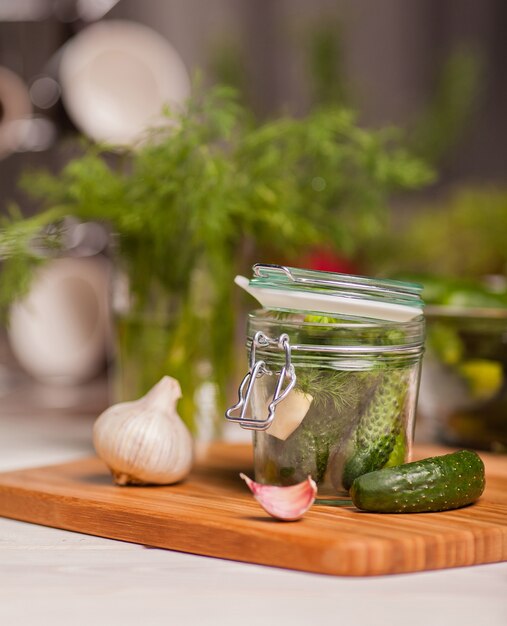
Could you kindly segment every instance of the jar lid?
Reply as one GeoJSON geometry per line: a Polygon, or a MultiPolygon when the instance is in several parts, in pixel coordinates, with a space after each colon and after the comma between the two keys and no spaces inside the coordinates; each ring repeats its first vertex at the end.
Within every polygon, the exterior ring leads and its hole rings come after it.
{"type": "Polygon", "coordinates": [[[402,322],[410,320],[422,314],[424,304],[420,295],[423,287],[419,284],[383,279],[373,279],[367,277],[302,269],[270,264],[254,264],[253,269],[254,275],[252,279],[241,276],[235,277],[235,282],[257,300],[265,309],[314,312],[402,322]]]}

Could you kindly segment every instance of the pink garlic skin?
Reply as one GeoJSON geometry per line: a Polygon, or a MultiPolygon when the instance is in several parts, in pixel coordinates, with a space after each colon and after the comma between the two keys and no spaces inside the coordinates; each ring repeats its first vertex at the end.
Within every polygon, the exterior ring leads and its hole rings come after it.
{"type": "Polygon", "coordinates": [[[295,521],[301,518],[312,505],[317,494],[317,486],[310,476],[304,481],[296,485],[283,487],[277,486],[265,485],[254,481],[244,474],[240,473],[240,477],[245,481],[255,498],[266,512],[277,519],[285,521],[295,521]]]}

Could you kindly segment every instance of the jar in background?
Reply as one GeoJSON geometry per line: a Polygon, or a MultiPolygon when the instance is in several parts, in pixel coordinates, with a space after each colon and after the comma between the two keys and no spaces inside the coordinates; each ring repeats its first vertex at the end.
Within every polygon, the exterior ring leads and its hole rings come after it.
{"type": "Polygon", "coordinates": [[[367,278],[268,266],[255,266],[256,278],[247,285],[261,303],[269,301],[269,307],[249,314],[247,340],[250,368],[241,385],[238,403],[226,412],[227,418],[253,430],[255,475],[258,482],[275,485],[289,485],[304,481],[309,474],[318,483],[320,498],[346,494],[356,476],[382,467],[401,464],[410,458],[422,352],[424,343],[424,320],[418,286],[394,281],[375,281],[367,278]]]}
{"type": "Polygon", "coordinates": [[[449,445],[493,450],[499,452],[507,452],[507,308],[433,306],[428,308],[428,349],[422,373],[419,413],[431,434],[444,443],[449,445]]]}

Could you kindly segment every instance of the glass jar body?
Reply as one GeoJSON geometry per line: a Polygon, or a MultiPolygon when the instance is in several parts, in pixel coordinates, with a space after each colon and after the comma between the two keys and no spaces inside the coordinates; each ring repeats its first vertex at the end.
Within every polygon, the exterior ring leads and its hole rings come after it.
{"type": "MultiPolygon", "coordinates": [[[[248,328],[248,348],[250,352],[253,338],[259,330],[273,340],[285,333],[289,339],[296,383],[286,398],[276,406],[274,419],[267,430],[254,432],[254,460],[256,481],[273,485],[289,485],[304,481],[309,474],[317,482],[320,496],[344,495],[357,475],[407,461],[411,454],[424,332],[424,322],[422,316],[408,323],[380,322],[355,318],[332,318],[295,312],[282,314],[263,310],[250,314],[248,328]]],[[[283,365],[284,355],[275,348],[257,351],[256,357],[266,363],[266,374],[258,378],[252,388],[252,409],[258,415],[265,415],[283,365]]]]}

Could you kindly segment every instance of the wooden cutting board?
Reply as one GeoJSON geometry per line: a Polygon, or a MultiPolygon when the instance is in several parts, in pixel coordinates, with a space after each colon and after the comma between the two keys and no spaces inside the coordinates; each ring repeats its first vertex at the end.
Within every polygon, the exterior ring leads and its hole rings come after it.
{"type": "MultiPolygon", "coordinates": [[[[487,488],[479,502],[467,508],[441,513],[384,515],[363,513],[350,506],[340,507],[314,506],[301,521],[290,523],[278,522],[267,516],[253,498],[238,474],[241,470],[252,475],[250,447],[218,444],[209,448],[185,483],[167,487],[117,487],[112,485],[108,470],[99,459],[89,458],[59,465],[23,470],[0,474],[0,515],[16,519],[89,534],[203,555],[333,575],[362,576],[412,572],[502,561],[507,559],[507,458],[483,454],[487,472],[487,488]]],[[[415,456],[421,457],[448,451],[440,449],[419,448],[415,456]]]]}

